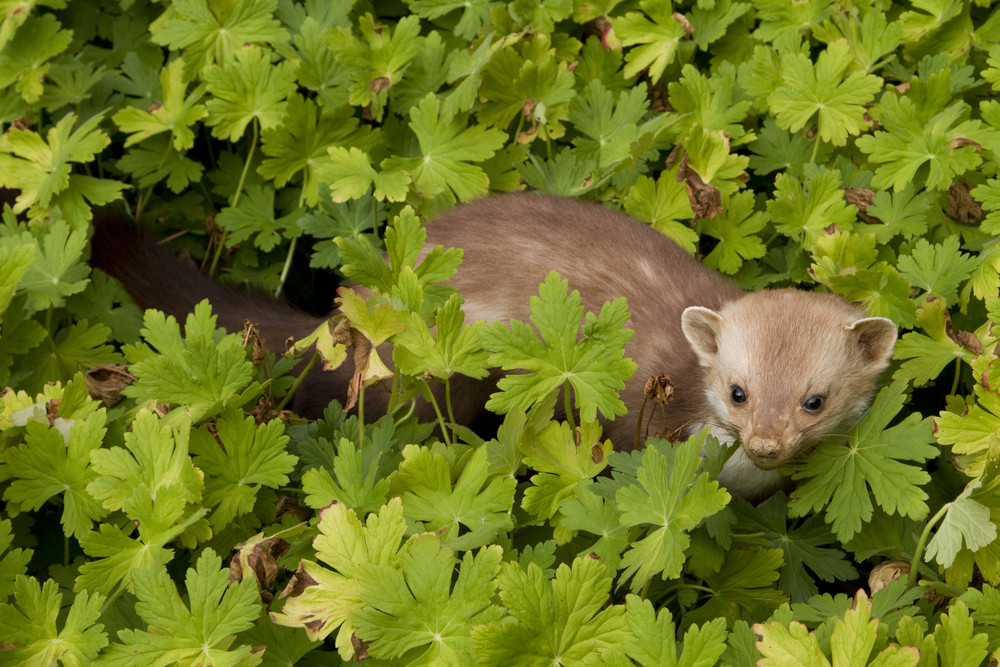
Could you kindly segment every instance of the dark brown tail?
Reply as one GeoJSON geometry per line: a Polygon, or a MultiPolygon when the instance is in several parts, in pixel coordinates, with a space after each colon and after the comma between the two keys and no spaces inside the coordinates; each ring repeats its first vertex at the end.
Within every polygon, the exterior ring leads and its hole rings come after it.
{"type": "Polygon", "coordinates": [[[194,263],[180,259],[167,247],[146,236],[108,211],[95,211],[95,231],[92,243],[91,264],[119,280],[139,306],[146,308],[155,308],[175,317],[182,323],[197,303],[207,298],[218,318],[218,324],[231,333],[242,331],[244,319],[255,322],[270,348],[277,352],[284,352],[284,340],[290,336],[301,338],[320,324],[323,319],[307,314],[286,302],[223,285],[203,275],[194,263]]]}

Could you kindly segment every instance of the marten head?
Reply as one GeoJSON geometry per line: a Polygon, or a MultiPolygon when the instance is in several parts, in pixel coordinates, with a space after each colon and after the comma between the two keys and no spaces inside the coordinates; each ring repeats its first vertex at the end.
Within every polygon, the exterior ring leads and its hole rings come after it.
{"type": "Polygon", "coordinates": [[[897,335],[895,324],[883,317],[866,317],[861,310],[834,295],[785,290],[755,292],[726,305],[718,312],[702,307],[688,307],[682,314],[682,330],[706,372],[707,397],[711,415],[711,424],[739,441],[748,458],[760,469],[773,470],[826,435],[846,434],[868,406],[879,375],[890,359],[897,335]]]}

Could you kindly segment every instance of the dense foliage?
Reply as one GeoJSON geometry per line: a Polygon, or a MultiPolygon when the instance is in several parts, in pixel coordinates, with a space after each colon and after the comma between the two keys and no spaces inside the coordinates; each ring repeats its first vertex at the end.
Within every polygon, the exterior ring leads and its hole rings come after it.
{"type": "MultiPolygon", "coordinates": [[[[227,665],[318,663],[540,665],[978,665],[1000,656],[1000,363],[996,363],[1000,312],[1000,7],[989,0],[683,0],[414,0],[378,3],[349,0],[0,0],[0,185],[18,192],[0,228],[0,518],[0,664],[227,665]],[[732,497],[713,480],[730,450],[701,433],[684,444],[653,438],[642,451],[615,454],[596,420],[624,410],[613,388],[635,370],[621,355],[628,313],[623,299],[584,317],[578,298],[555,273],[533,295],[533,323],[509,326],[464,322],[460,298],[443,287],[461,254],[441,251],[418,263],[423,221],[463,200],[525,188],[602,201],[648,223],[748,289],[785,285],[836,292],[904,328],[884,389],[844,444],[824,444],[790,472],[799,485],[756,506],[732,497]],[[393,342],[394,377],[374,347],[360,355],[358,384],[392,386],[390,413],[349,416],[336,404],[312,424],[281,411],[300,374],[294,361],[254,352],[237,333],[218,330],[207,302],[184,323],[133,306],[119,285],[87,264],[92,207],[114,203],[160,236],[175,236],[214,275],[280,293],[321,311],[338,277],[372,286],[372,292],[340,291],[341,324],[372,343],[393,342]],[[437,424],[416,423],[413,398],[459,375],[481,377],[492,367],[532,370],[505,380],[489,404],[503,424],[492,434],[452,425],[449,401],[437,405],[437,424]],[[551,419],[562,387],[574,411],[566,422],[551,419]]],[[[296,351],[337,365],[349,352],[326,325],[296,351]]]]}

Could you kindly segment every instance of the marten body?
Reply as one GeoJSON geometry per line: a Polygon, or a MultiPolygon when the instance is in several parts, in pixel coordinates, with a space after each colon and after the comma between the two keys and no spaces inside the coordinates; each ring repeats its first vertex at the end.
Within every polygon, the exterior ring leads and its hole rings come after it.
{"type": "MultiPolygon", "coordinates": [[[[832,295],[785,290],[748,293],[696,261],[667,238],[646,225],[592,203],[531,194],[513,194],[482,199],[456,207],[428,224],[428,247],[439,245],[464,249],[463,263],[451,282],[464,298],[467,320],[529,320],[529,300],[550,270],[557,270],[581,296],[586,309],[597,312],[605,301],[627,296],[634,335],[625,352],[639,367],[621,394],[629,414],[605,425],[605,433],[621,450],[632,446],[646,379],[665,372],[675,385],[673,399],[653,423],[655,431],[684,437],[709,425],[722,439],[742,443],[719,478],[734,494],[752,498],[766,495],[782,485],[777,467],[825,435],[845,433],[868,405],[879,374],[888,362],[896,337],[895,325],[883,318],[866,318],[861,310],[832,295]]],[[[321,322],[289,305],[218,285],[202,276],[193,266],[182,266],[166,249],[125,235],[97,233],[93,263],[118,278],[141,306],[155,307],[181,318],[206,296],[226,329],[238,331],[244,318],[258,322],[264,337],[277,348],[287,336],[303,336],[321,322]]],[[[345,399],[349,370],[332,373],[313,372],[295,397],[294,409],[305,417],[317,416],[332,398],[345,399]]],[[[455,392],[456,420],[468,422],[481,410],[493,388],[489,382],[468,382],[455,392]]],[[[365,401],[378,400],[369,389],[365,401]]]]}

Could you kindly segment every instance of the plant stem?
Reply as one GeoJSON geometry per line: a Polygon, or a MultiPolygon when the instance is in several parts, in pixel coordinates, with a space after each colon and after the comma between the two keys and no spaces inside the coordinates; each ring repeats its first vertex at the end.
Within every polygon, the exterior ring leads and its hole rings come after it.
{"type": "Polygon", "coordinates": [[[636,424],[635,436],[633,446],[633,450],[637,450],[640,449],[643,417],[648,398],[644,396],[643,401],[640,407],[636,424]]]}
{"type": "Polygon", "coordinates": [[[444,418],[437,401],[426,382],[421,379],[417,381],[423,384],[423,386],[426,390],[426,396],[435,412],[442,434],[446,446],[450,446],[452,444],[449,437],[448,432],[444,418]]]}
{"type": "Polygon", "coordinates": [[[296,246],[298,237],[292,239],[279,280],[279,284],[276,289],[274,295],[275,298],[280,297],[289,272],[296,246]]]}
{"type": "Polygon", "coordinates": [[[452,403],[450,387],[450,378],[445,377],[444,380],[445,391],[446,409],[450,423],[456,423],[452,406],[452,403]]]}
{"type": "Polygon", "coordinates": [[[913,557],[910,563],[910,571],[908,579],[908,588],[913,588],[916,584],[918,573],[918,567],[922,560],[922,554],[929,538],[931,530],[943,517],[952,503],[946,503],[925,525],[917,544],[913,557]]]}
{"type": "Polygon", "coordinates": [[[564,407],[566,419],[572,429],[577,428],[573,417],[572,406],[570,395],[570,387],[568,383],[563,386],[564,394],[564,407]]]}
{"type": "Polygon", "coordinates": [[[950,394],[952,396],[956,395],[960,378],[961,372],[961,357],[956,358],[955,364],[956,364],[953,382],[950,394]]]}
{"type": "Polygon", "coordinates": [[[319,353],[315,352],[303,370],[299,375],[276,409],[280,411],[282,409],[286,406],[302,382],[305,377],[311,370],[319,358],[319,353]]]}
{"type": "Polygon", "coordinates": [[[358,407],[359,435],[358,450],[362,449],[364,445],[365,426],[364,415],[364,386],[362,385],[359,394],[357,407],[358,407]]]}
{"type": "MultiPolygon", "coordinates": [[[[232,200],[231,207],[235,208],[239,202],[249,168],[252,162],[253,157],[258,139],[258,124],[255,118],[252,124],[252,137],[248,156],[245,161],[242,173],[232,200]]],[[[225,241],[228,231],[224,229],[222,236],[217,247],[208,274],[214,276],[222,251],[225,246],[225,241]]]]}

